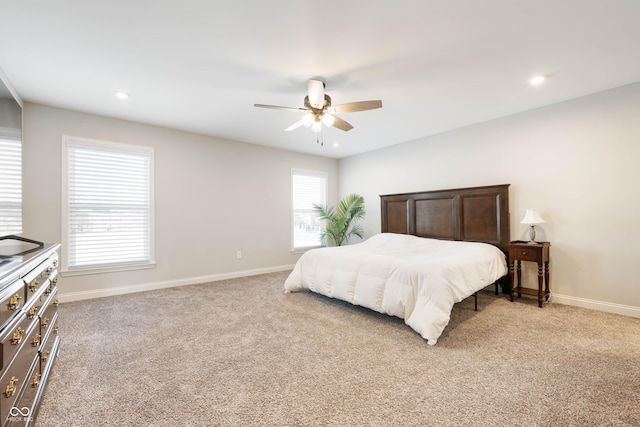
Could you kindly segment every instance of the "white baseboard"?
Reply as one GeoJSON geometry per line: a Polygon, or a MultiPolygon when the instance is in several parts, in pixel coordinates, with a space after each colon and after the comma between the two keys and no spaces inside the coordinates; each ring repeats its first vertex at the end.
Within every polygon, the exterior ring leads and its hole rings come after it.
{"type": "Polygon", "coordinates": [[[587,299],[576,297],[556,294],[552,293],[551,296],[551,302],[556,302],[562,304],[592,309],[600,311],[624,315],[632,317],[640,318],[640,307],[636,307],[600,301],[587,299]]]}
{"type": "Polygon", "coordinates": [[[284,271],[293,269],[294,265],[287,265],[283,266],[279,266],[248,270],[188,278],[157,282],[92,290],[75,292],[60,293],[58,298],[60,302],[67,302],[83,300],[118,295],[133,293],[166,288],[191,285],[249,276],[284,271]]]}

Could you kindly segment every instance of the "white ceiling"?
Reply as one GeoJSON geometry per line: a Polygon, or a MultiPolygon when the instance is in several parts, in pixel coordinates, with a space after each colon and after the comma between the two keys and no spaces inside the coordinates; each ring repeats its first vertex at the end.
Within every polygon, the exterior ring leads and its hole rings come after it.
{"type": "Polygon", "coordinates": [[[0,67],[20,95],[27,101],[317,155],[341,158],[635,82],[640,81],[640,0],[389,0],[236,0],[232,1],[190,0],[116,0],[104,1],[68,0],[0,1],[0,67]],[[253,108],[254,103],[302,107],[307,78],[322,78],[334,104],[381,98],[383,109],[340,115],[355,127],[347,133],[332,128],[323,132],[324,148],[316,144],[316,135],[304,126],[288,133],[283,130],[300,118],[301,113],[253,108]],[[536,72],[550,76],[543,87],[529,87],[525,81],[536,72]],[[114,98],[113,90],[129,91],[131,98],[125,101],[114,98]]]}

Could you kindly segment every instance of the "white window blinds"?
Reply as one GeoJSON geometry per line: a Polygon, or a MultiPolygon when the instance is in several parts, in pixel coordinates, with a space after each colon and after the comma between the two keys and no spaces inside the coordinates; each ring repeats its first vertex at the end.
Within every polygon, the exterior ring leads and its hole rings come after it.
{"type": "Polygon", "coordinates": [[[326,204],[327,195],[327,174],[323,172],[292,169],[292,231],[293,251],[321,246],[321,241],[320,237],[323,225],[313,210],[313,204],[326,204]]]}
{"type": "Polygon", "coordinates": [[[119,268],[153,263],[153,149],[144,147],[67,137],[63,139],[66,161],[66,188],[63,188],[66,199],[63,208],[63,236],[67,257],[63,262],[68,270],[83,269],[119,268]]]}
{"type": "Polygon", "coordinates": [[[20,136],[13,137],[11,132],[0,129],[0,236],[18,234],[22,232],[22,184],[21,161],[22,157],[20,136]]]}

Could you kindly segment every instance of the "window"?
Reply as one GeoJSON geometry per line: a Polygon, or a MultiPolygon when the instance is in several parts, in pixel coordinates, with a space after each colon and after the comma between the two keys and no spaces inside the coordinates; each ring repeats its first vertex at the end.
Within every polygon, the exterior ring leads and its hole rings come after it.
{"type": "Polygon", "coordinates": [[[0,235],[18,234],[22,232],[22,200],[21,145],[20,134],[18,130],[4,128],[0,128],[0,235]]]}
{"type": "Polygon", "coordinates": [[[138,268],[152,267],[154,262],[153,205],[153,148],[63,136],[63,211],[62,215],[63,247],[63,270],[70,272],[77,271],[81,273],[138,268]]]}
{"type": "Polygon", "coordinates": [[[326,204],[327,182],[327,174],[322,172],[292,169],[292,176],[292,248],[294,252],[314,247],[318,247],[322,245],[320,237],[323,225],[313,210],[313,204],[326,204]]]}

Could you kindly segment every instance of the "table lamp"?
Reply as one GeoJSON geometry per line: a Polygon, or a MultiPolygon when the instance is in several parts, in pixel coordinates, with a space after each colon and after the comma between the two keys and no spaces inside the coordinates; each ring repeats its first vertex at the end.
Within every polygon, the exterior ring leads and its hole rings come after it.
{"type": "Polygon", "coordinates": [[[529,244],[533,244],[537,243],[535,240],[536,235],[535,230],[535,224],[545,223],[545,221],[539,214],[536,209],[526,209],[525,215],[520,224],[525,224],[530,225],[530,239],[529,244]]]}

